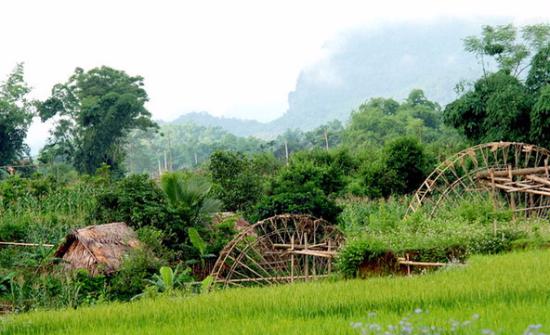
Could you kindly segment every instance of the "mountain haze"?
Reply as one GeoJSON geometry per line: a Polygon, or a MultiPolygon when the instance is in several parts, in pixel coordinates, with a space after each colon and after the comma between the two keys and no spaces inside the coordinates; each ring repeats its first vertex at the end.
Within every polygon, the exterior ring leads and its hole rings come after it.
{"type": "Polygon", "coordinates": [[[391,97],[399,100],[405,98],[410,91],[415,88],[423,89],[427,97],[444,105],[455,98],[454,86],[461,80],[472,80],[480,75],[481,69],[475,58],[464,51],[462,40],[467,36],[479,34],[482,24],[462,21],[439,21],[431,24],[397,24],[376,29],[359,29],[340,34],[336,39],[326,45],[327,56],[323,59],[302,71],[298,76],[295,89],[289,93],[288,100],[289,108],[281,117],[269,123],[261,123],[257,121],[214,117],[206,113],[192,113],[183,115],[173,122],[180,123],[190,122],[207,126],[219,126],[236,135],[269,138],[281,133],[290,128],[309,130],[335,119],[346,121],[352,111],[362,103],[373,97],[391,97]]]}

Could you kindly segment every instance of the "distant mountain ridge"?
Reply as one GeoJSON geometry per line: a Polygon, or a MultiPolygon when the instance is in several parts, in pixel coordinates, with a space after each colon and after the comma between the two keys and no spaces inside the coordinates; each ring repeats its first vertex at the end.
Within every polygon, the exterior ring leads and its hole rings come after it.
{"type": "Polygon", "coordinates": [[[200,112],[193,112],[181,115],[181,116],[169,123],[174,124],[179,124],[192,123],[203,126],[212,127],[220,127],[232,134],[245,137],[250,136],[254,136],[258,137],[262,133],[267,130],[268,124],[253,120],[244,120],[236,118],[216,117],[204,111],[200,112]]]}
{"type": "MultiPolygon", "coordinates": [[[[472,80],[480,76],[481,70],[475,58],[464,51],[462,40],[467,36],[480,34],[482,23],[451,20],[425,24],[397,24],[373,30],[355,30],[344,33],[326,46],[328,57],[302,71],[298,77],[295,89],[288,96],[289,108],[282,116],[269,123],[262,123],[257,121],[215,117],[205,112],[195,112],[183,115],[171,123],[181,123],[190,122],[205,126],[218,126],[233,134],[241,136],[254,136],[262,138],[272,138],[288,129],[310,130],[335,119],[345,122],[349,117],[350,113],[362,103],[373,97],[391,97],[398,100],[405,98],[412,89],[419,88],[423,90],[428,98],[444,105],[455,98],[454,86],[461,80],[472,80]]],[[[483,24],[493,24],[485,20],[483,24]]]]}

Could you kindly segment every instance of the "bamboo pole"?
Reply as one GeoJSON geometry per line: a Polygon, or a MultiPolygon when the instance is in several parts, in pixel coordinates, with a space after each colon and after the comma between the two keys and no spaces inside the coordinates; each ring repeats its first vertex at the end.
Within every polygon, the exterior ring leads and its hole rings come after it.
{"type": "MultiPolygon", "coordinates": [[[[548,167],[538,167],[534,168],[527,168],[515,169],[511,172],[513,176],[519,176],[535,174],[543,174],[547,172],[548,167]]],[[[494,177],[508,177],[510,173],[506,170],[495,171],[492,169],[490,169],[486,171],[481,171],[476,174],[476,178],[490,178],[491,170],[493,170],[494,177]]]]}
{"type": "Polygon", "coordinates": [[[313,256],[327,258],[332,258],[336,256],[336,252],[319,251],[309,250],[292,250],[294,251],[290,251],[287,253],[300,255],[313,256]]]}
{"type": "Polygon", "coordinates": [[[533,175],[526,175],[525,178],[529,180],[530,180],[543,184],[550,186],[550,180],[545,178],[540,177],[533,175]]]}
{"type": "MultiPolygon", "coordinates": [[[[512,218],[514,222],[516,220],[516,216],[515,212],[516,208],[515,193],[511,193],[510,196],[510,203],[512,210],[512,218]]],[[[509,179],[513,181],[512,166],[511,164],[508,165],[509,179]]]]}
{"type": "Polygon", "coordinates": [[[516,191],[521,191],[522,193],[533,194],[548,196],[550,196],[550,191],[544,191],[528,189],[516,190],[513,188],[509,186],[497,184],[493,185],[497,188],[512,192],[516,191]]]}
{"type": "MultiPolygon", "coordinates": [[[[308,258],[306,254],[304,257],[305,267],[304,265],[304,270],[306,278],[306,282],[309,278],[309,267],[308,258]]],[[[308,248],[308,244],[307,240],[308,236],[306,231],[304,234],[304,242],[305,246],[304,251],[306,251],[307,253],[308,248]]]]}
{"type": "MultiPolygon", "coordinates": [[[[224,283],[228,283],[249,282],[261,282],[282,281],[290,281],[292,277],[288,276],[282,276],[280,277],[270,277],[248,278],[231,279],[225,280],[219,280],[216,282],[224,283]]],[[[295,276],[294,279],[298,280],[302,279],[307,280],[309,276],[301,275],[303,276],[295,276]]],[[[317,278],[324,278],[328,277],[328,275],[318,275],[317,278]]]]}
{"type": "Polygon", "coordinates": [[[14,242],[0,242],[0,245],[4,245],[23,246],[34,246],[49,247],[53,247],[56,245],[50,244],[42,244],[32,243],[14,242]]]}
{"type": "MultiPolygon", "coordinates": [[[[332,271],[332,261],[330,258],[328,261],[327,267],[329,275],[332,271]]],[[[328,252],[329,252],[333,251],[331,249],[331,241],[329,238],[328,243],[328,252]]]]}
{"type": "Polygon", "coordinates": [[[448,263],[434,262],[419,262],[407,260],[406,258],[398,258],[398,262],[400,265],[415,266],[435,267],[440,267],[448,265],[446,264],[448,263]]]}
{"type": "MultiPolygon", "coordinates": [[[[294,282],[294,272],[295,262],[294,253],[292,253],[291,256],[291,282],[294,282]]],[[[294,234],[292,234],[291,239],[291,251],[294,251],[294,234]]]]}

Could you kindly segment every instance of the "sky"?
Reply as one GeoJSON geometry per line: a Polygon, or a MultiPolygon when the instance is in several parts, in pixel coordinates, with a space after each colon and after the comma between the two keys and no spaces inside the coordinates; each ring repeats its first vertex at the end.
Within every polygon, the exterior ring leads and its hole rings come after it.
{"type": "MultiPolygon", "coordinates": [[[[483,21],[483,17],[509,17],[516,24],[550,20],[550,0],[531,0],[513,1],[483,0],[323,1],[279,0],[275,1],[211,0],[180,1],[98,0],[93,1],[20,0],[0,2],[0,30],[1,34],[0,81],[4,78],[18,62],[25,62],[26,80],[33,88],[32,97],[45,100],[54,83],[65,82],[77,66],[86,69],[106,65],[145,77],[145,86],[150,98],[147,106],[155,119],[171,120],[186,112],[207,111],[213,115],[270,121],[283,114],[288,108],[288,93],[294,89],[300,71],[328,56],[326,44],[343,32],[358,28],[375,28],[395,22],[424,22],[446,18],[459,18],[483,21]]],[[[50,126],[35,121],[30,129],[27,141],[35,151],[43,144],[50,126]]]]}

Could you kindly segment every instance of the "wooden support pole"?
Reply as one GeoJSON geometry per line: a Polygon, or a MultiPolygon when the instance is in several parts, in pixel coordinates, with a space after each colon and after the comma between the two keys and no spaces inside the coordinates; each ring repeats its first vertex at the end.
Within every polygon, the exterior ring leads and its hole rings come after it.
{"type": "MultiPolygon", "coordinates": [[[[291,256],[291,282],[294,282],[294,276],[295,258],[294,253],[292,253],[291,256]]],[[[291,239],[291,251],[294,251],[294,234],[292,234],[291,239]]]]}
{"type": "MultiPolygon", "coordinates": [[[[332,271],[332,259],[329,259],[328,262],[327,268],[328,270],[329,275],[332,271]]],[[[328,250],[327,250],[329,253],[332,252],[331,247],[331,241],[329,238],[328,243],[328,250]]]]}
{"type": "Polygon", "coordinates": [[[526,175],[525,178],[529,180],[530,180],[543,184],[550,186],[550,179],[539,177],[535,175],[526,175]]]}
{"type": "Polygon", "coordinates": [[[446,264],[448,263],[434,262],[421,262],[411,261],[407,259],[409,258],[400,258],[402,257],[398,258],[398,263],[401,265],[414,266],[433,267],[440,267],[448,265],[446,264]]]}
{"type": "Polygon", "coordinates": [[[4,245],[23,246],[28,246],[47,247],[54,247],[54,245],[52,244],[42,244],[32,243],[14,242],[0,242],[0,245],[4,245]]]}
{"type": "MultiPolygon", "coordinates": [[[[548,169],[547,165],[546,167],[524,168],[511,170],[511,174],[514,176],[521,176],[535,174],[545,174],[548,169]]],[[[483,179],[490,178],[491,172],[492,171],[494,177],[508,177],[510,173],[506,170],[493,171],[495,170],[490,169],[485,171],[481,171],[476,174],[476,178],[483,179]]]]}
{"type": "MultiPolygon", "coordinates": [[[[309,275],[309,269],[308,256],[306,255],[304,255],[304,260],[305,264],[304,269],[306,280],[307,282],[309,275]]],[[[308,239],[307,232],[305,232],[304,235],[304,246],[305,244],[304,250],[307,251],[308,249],[308,239]]]]}
{"type": "MultiPolygon", "coordinates": [[[[515,213],[516,208],[515,193],[512,193],[508,196],[510,196],[510,203],[512,210],[512,220],[515,221],[516,219],[516,211],[515,213]]],[[[512,182],[513,181],[512,166],[511,164],[508,165],[509,178],[512,182]]]]}

